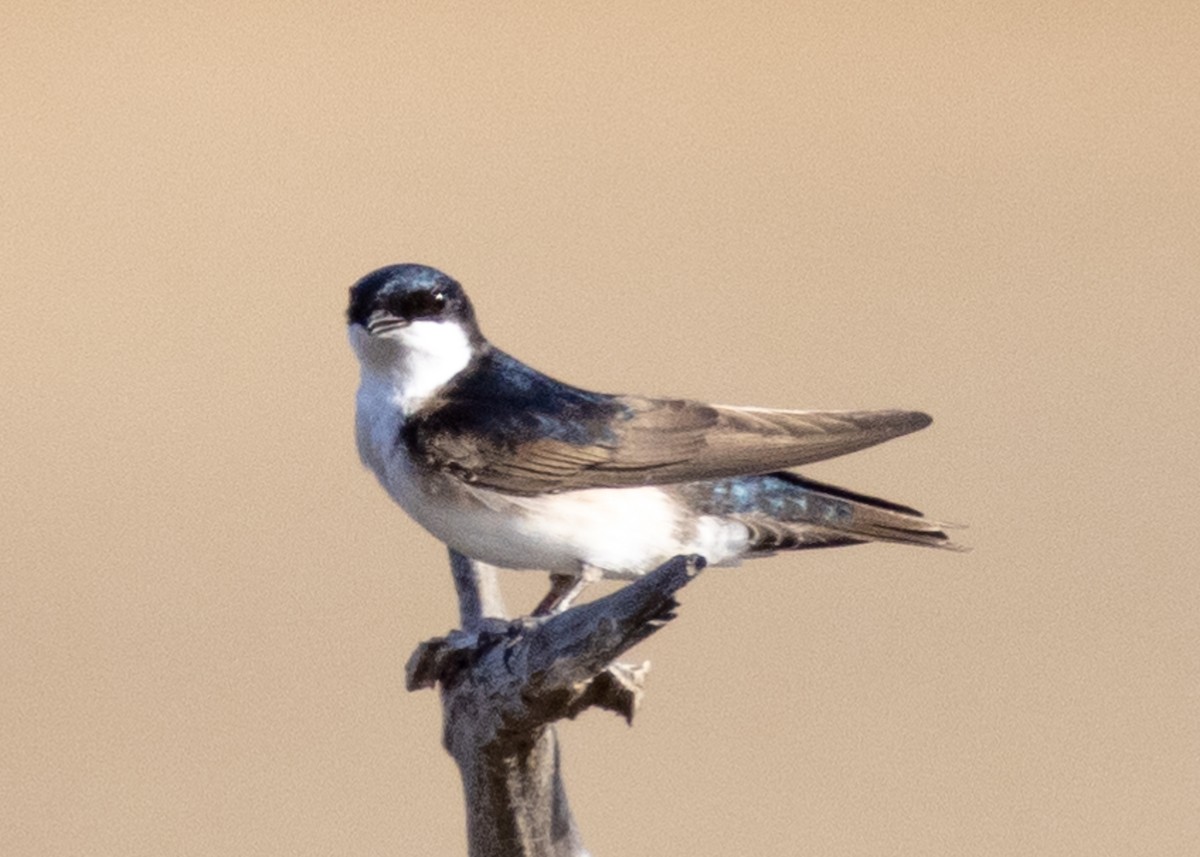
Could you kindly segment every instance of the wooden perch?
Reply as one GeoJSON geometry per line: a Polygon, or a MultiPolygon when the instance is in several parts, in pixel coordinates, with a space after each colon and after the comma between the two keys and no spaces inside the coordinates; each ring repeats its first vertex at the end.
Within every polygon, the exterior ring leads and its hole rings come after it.
{"type": "Polygon", "coordinates": [[[443,743],[459,767],[464,784],[470,857],[580,857],[587,854],[567,802],[561,775],[555,720],[572,718],[591,706],[613,711],[631,721],[641,697],[647,664],[636,667],[614,663],[617,657],[674,618],[678,604],[673,596],[705,566],[700,557],[677,557],[642,578],[605,597],[549,617],[504,620],[494,570],[451,552],[451,565],[459,598],[462,629],[421,644],[408,660],[407,689],[412,690],[441,685],[444,722],[443,743]]]}

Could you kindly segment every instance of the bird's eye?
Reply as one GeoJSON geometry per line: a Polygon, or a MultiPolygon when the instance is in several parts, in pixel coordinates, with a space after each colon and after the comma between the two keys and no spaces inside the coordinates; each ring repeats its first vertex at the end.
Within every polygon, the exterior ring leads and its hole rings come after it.
{"type": "Polygon", "coordinates": [[[407,295],[404,300],[403,314],[407,319],[425,318],[438,315],[446,308],[447,298],[444,292],[438,291],[421,291],[407,295]]]}

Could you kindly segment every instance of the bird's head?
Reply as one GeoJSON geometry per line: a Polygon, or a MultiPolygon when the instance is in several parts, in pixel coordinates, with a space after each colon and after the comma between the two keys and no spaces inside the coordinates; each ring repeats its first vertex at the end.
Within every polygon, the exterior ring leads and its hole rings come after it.
{"type": "Polygon", "coordinates": [[[350,341],[364,368],[387,372],[419,373],[427,377],[441,375],[447,380],[463,368],[475,352],[486,344],[477,324],[473,308],[461,285],[443,272],[430,267],[414,264],[398,264],[379,269],[363,277],[350,288],[347,316],[350,341]]]}

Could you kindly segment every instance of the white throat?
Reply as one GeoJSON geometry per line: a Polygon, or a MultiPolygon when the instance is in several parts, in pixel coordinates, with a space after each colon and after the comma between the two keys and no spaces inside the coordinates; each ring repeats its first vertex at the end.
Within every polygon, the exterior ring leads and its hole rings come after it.
{"type": "Polygon", "coordinates": [[[473,354],[472,344],[465,330],[459,323],[425,320],[417,320],[406,326],[373,338],[360,325],[350,327],[350,340],[362,366],[363,386],[383,384],[390,387],[390,398],[406,417],[418,410],[421,405],[467,366],[473,354]]]}

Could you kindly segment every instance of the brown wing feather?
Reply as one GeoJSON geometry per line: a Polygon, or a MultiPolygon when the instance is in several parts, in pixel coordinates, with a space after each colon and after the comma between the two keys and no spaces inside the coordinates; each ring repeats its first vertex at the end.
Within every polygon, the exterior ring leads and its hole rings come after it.
{"type": "Polygon", "coordinates": [[[926,427],[933,421],[925,413],[899,410],[859,411],[789,411],[716,406],[719,416],[718,428],[711,433],[700,460],[712,467],[715,475],[728,476],[794,467],[854,452],[926,427]]]}
{"type": "Polygon", "coordinates": [[[783,411],[710,405],[683,400],[664,400],[635,397],[615,397],[625,411],[608,437],[585,444],[542,438],[513,443],[467,435],[425,438],[421,446],[432,462],[448,468],[472,483],[510,493],[531,494],[601,487],[620,487],[676,483],[775,471],[852,452],[919,429],[931,423],[927,415],[909,411],[783,411]]]}

